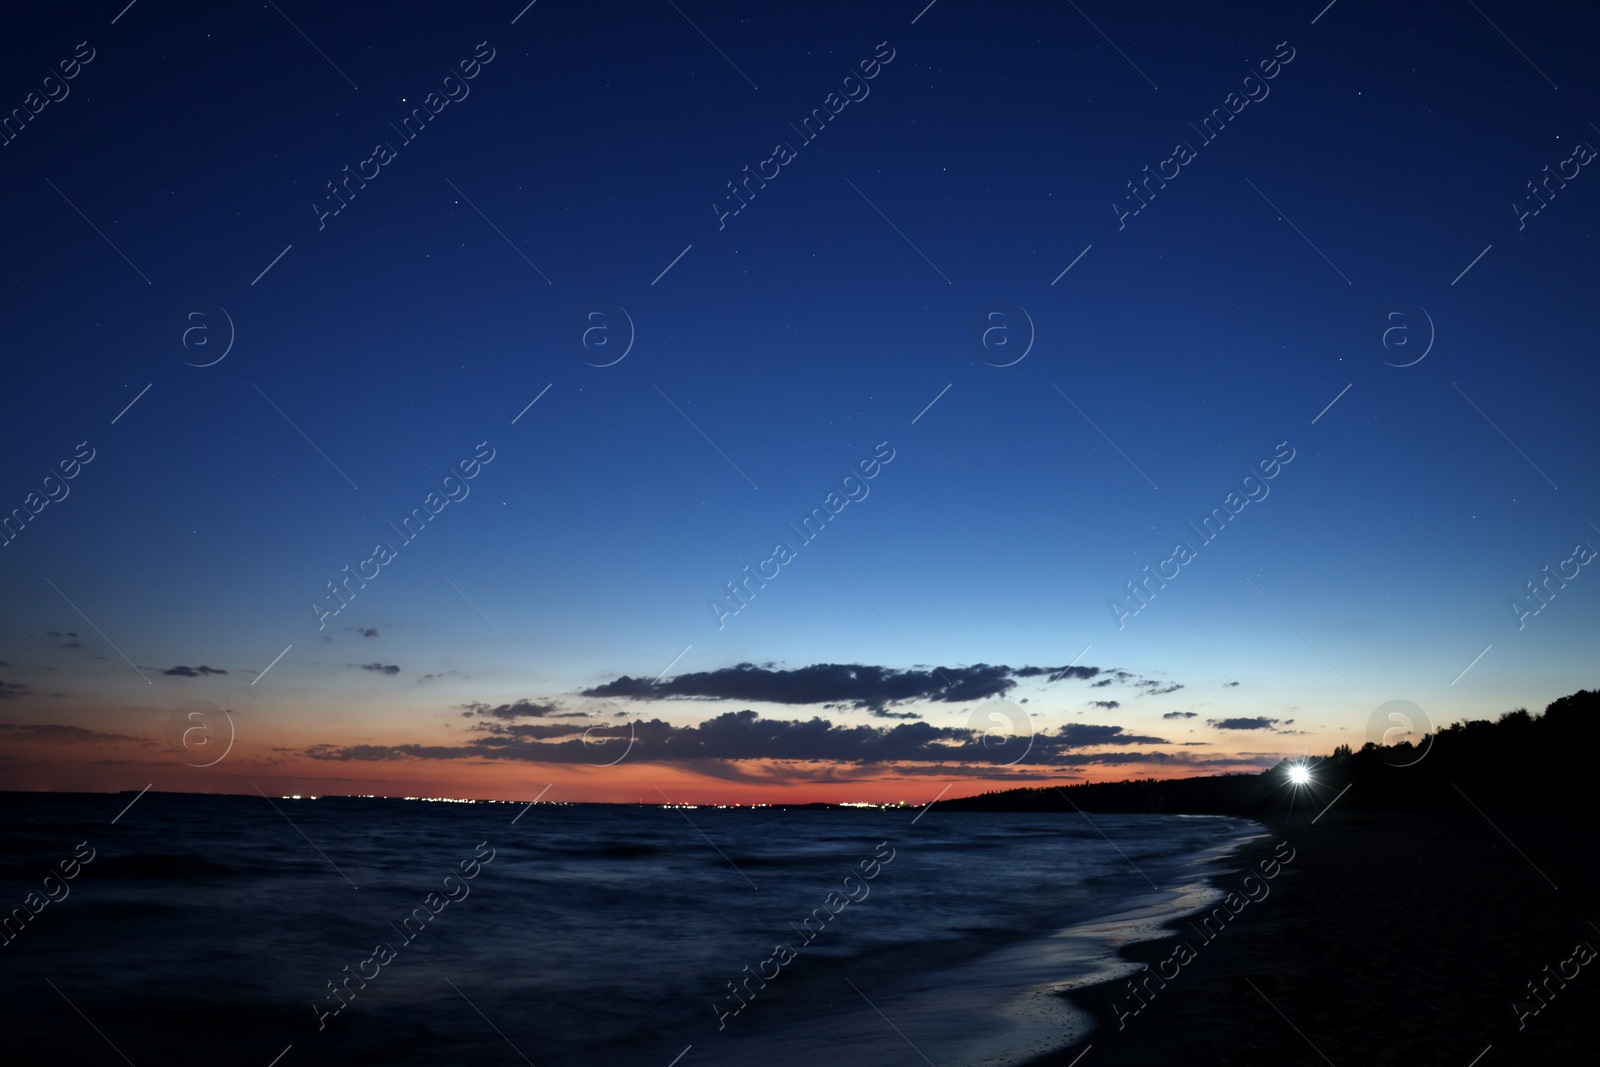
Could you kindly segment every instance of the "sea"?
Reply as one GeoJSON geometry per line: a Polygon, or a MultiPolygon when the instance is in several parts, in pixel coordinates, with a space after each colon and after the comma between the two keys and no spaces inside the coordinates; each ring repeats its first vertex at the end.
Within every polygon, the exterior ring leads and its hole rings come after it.
{"type": "Polygon", "coordinates": [[[1213,880],[1232,851],[1265,833],[1258,822],[1222,817],[948,812],[939,808],[727,808],[178,794],[0,794],[0,1004],[7,1063],[307,1067],[311,1065],[637,1065],[641,1067],[915,1065],[1010,1067],[1083,1040],[1092,1022],[1061,993],[1131,973],[1118,947],[1162,935],[1163,924],[1217,901],[1213,880]]]}

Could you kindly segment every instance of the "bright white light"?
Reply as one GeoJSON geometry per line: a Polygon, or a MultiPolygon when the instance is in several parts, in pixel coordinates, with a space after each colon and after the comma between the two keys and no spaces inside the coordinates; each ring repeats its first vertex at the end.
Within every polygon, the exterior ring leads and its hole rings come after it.
{"type": "Polygon", "coordinates": [[[1297,785],[1302,785],[1307,784],[1310,780],[1310,773],[1307,767],[1302,764],[1295,764],[1289,770],[1289,777],[1292,782],[1297,785]]]}

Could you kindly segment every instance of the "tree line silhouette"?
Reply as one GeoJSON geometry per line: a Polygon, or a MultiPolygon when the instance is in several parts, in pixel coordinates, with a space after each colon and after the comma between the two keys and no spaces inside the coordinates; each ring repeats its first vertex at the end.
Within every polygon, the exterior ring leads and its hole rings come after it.
{"type": "Polygon", "coordinates": [[[1600,759],[1600,692],[1581,690],[1551,702],[1539,716],[1519,707],[1492,720],[1462,720],[1417,741],[1385,746],[1369,742],[1357,751],[1341,744],[1329,756],[1287,759],[1268,771],[1165,780],[1151,779],[1021,788],[938,802],[937,808],[950,811],[1060,811],[1248,815],[1281,810],[1292,790],[1307,790],[1306,804],[1320,807],[1350,785],[1339,803],[1343,810],[1462,810],[1464,798],[1479,808],[1596,817],[1600,812],[1594,793],[1594,759],[1600,759]],[[1312,780],[1303,786],[1290,783],[1287,770],[1295,762],[1307,765],[1312,780]]]}

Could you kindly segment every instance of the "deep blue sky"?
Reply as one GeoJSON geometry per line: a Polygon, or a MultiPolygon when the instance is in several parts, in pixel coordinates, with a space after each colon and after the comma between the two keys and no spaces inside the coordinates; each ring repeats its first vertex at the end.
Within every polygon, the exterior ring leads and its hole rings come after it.
{"type": "MultiPolygon", "coordinates": [[[[1594,240],[1600,180],[1587,165],[1521,231],[1511,205],[1597,131],[1594,14],[1469,4],[1165,6],[838,5],[570,4],[501,5],[175,6],[143,0],[15,15],[0,49],[0,107],[15,108],[84,40],[95,56],[0,152],[6,218],[1,508],[9,515],[82,440],[96,457],[0,554],[0,723],[67,726],[139,740],[13,744],[1,771],[19,785],[131,789],[167,773],[174,788],[235,788],[248,776],[316,785],[307,747],[462,743],[461,704],[548,701],[570,710],[611,679],[692,672],[852,663],[893,668],[1091,664],[1185,687],[1145,698],[1137,687],[1019,683],[1040,734],[1085,721],[1168,738],[1173,758],[1258,760],[1363,741],[1372,709],[1404,697],[1441,723],[1544,702],[1593,682],[1597,598],[1587,566],[1521,631],[1510,601],[1584,539],[1596,546],[1594,240]],[[470,488],[321,632],[307,604],[484,440],[496,453],[470,488]],[[896,458],[722,630],[707,604],[885,440],[896,458]],[[192,698],[237,710],[240,752],[202,781],[161,746],[172,709],[192,698]],[[1285,440],[1296,456],[1213,545],[1188,530],[1285,440]],[[992,367],[972,341],[974,319],[999,306],[1025,307],[1038,337],[1021,363],[992,367]],[[1184,539],[1199,554],[1122,630],[1107,601],[1184,539]],[[485,40],[494,57],[409,145],[391,129],[485,40]],[[620,364],[573,347],[587,311],[625,307],[637,336],[620,364]],[[711,205],[782,141],[797,157],[721,230],[711,205]],[[384,140],[397,156],[321,231],[312,204],[384,140]],[[1265,59],[1294,55],[1210,144],[1192,129],[1265,59]],[[1120,231],[1113,206],[1181,140],[1197,156],[1120,231]],[[790,127],[889,47],[894,56],[810,145],[790,127]],[[226,308],[238,336],[214,367],[227,327],[211,315],[212,349],[175,348],[170,322],[198,306],[226,308]],[[1404,311],[1416,345],[1384,350],[1386,314],[1404,311]],[[1249,732],[1208,726],[1228,716],[1279,720],[1249,732]],[[230,672],[193,678],[161,673],[181,664],[230,672]]],[[[746,701],[626,703],[629,713],[688,726],[725,711],[886,727],[869,709],[746,701]]],[[[466,762],[390,757],[381,773],[468,792],[466,762]]],[[[891,708],[957,727],[974,705],[911,701],[891,708]]],[[[1088,752],[1060,773],[1112,774],[1088,752]]],[[[618,797],[650,774],[616,769],[618,797]]]]}

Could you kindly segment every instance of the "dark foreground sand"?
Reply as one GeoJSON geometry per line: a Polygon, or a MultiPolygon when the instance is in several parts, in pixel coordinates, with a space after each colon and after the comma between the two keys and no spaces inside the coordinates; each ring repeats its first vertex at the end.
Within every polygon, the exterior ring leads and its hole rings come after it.
{"type": "Polygon", "coordinates": [[[1037,1061],[1037,1067],[1170,1064],[1411,1065],[1600,1064],[1600,957],[1584,962],[1600,945],[1600,827],[1594,822],[1490,815],[1501,834],[1480,814],[1341,813],[1336,806],[1314,826],[1305,818],[1271,824],[1272,839],[1239,855],[1236,872],[1221,878],[1220,888],[1235,889],[1279,841],[1288,841],[1296,856],[1270,884],[1270,896],[1244,906],[1209,942],[1182,921],[1170,937],[1130,948],[1128,958],[1152,965],[1170,959],[1182,941],[1195,952],[1163,988],[1152,978],[1147,1007],[1118,1021],[1118,1011],[1140,1007],[1123,982],[1077,991],[1071,1000],[1100,1018],[1100,1025],[1084,1044],[1037,1061]],[[1535,981],[1545,1007],[1527,989],[1535,981]]]}

